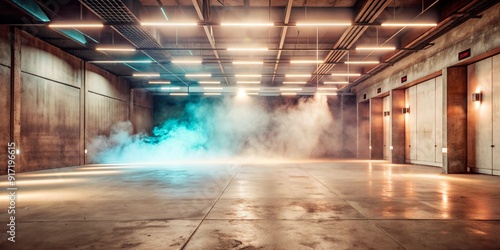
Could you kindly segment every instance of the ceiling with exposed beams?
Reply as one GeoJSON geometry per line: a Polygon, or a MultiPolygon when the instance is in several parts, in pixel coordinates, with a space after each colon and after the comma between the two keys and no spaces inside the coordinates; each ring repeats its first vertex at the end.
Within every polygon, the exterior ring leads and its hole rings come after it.
{"type": "Polygon", "coordinates": [[[92,63],[114,74],[129,79],[132,87],[147,89],[158,95],[179,92],[201,93],[210,86],[212,92],[235,93],[238,88],[245,87],[259,93],[278,93],[289,90],[305,95],[314,93],[321,89],[330,93],[349,94],[352,87],[360,83],[409,55],[432,46],[435,39],[470,18],[478,18],[481,12],[494,5],[498,1],[386,0],[172,0],[108,0],[20,1],[0,0],[0,23],[16,25],[28,32],[82,59],[92,63]],[[99,28],[51,28],[48,24],[67,23],[79,24],[92,22],[104,24],[99,28]],[[113,48],[134,47],[134,51],[124,52],[95,50],[101,47],[113,48]],[[358,50],[362,47],[393,47],[393,50],[358,50]],[[405,23],[407,26],[387,27],[386,23],[405,23]],[[409,25],[424,23],[433,26],[415,27],[409,25]],[[155,76],[133,76],[140,73],[150,73],[155,76]],[[194,76],[190,74],[209,74],[209,76],[194,76]],[[246,24],[241,26],[227,26],[241,23],[246,24]]]}

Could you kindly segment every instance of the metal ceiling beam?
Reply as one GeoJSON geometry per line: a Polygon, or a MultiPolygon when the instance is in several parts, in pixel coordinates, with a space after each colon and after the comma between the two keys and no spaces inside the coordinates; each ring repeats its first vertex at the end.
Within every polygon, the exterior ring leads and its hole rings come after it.
{"type": "MultiPolygon", "coordinates": [[[[328,54],[324,61],[330,63],[339,62],[347,53],[347,51],[338,50],[339,48],[350,49],[359,38],[366,30],[369,26],[352,26],[347,29],[328,54]]],[[[374,23],[375,21],[392,1],[393,0],[377,0],[373,1],[365,0],[357,3],[360,5],[359,10],[354,20],[355,23],[374,23]]],[[[336,64],[320,64],[316,71],[313,73],[313,77],[311,78],[310,82],[319,81],[322,77],[322,75],[330,71],[336,64]]]]}
{"type": "MultiPolygon", "coordinates": [[[[288,27],[289,26],[284,26],[281,31],[280,38],[280,42],[278,48],[278,53],[276,59],[276,63],[273,70],[273,73],[276,73],[278,68],[282,50],[284,45],[287,33],[288,27]]],[[[284,22],[283,23],[287,25],[289,21],[291,13],[292,6],[293,4],[293,0],[288,0],[287,4],[285,8],[284,22]]],[[[273,76],[270,84],[274,84],[275,76],[273,76]]]]}
{"type": "MultiPolygon", "coordinates": [[[[204,26],[203,27],[204,31],[210,44],[212,48],[212,50],[216,59],[219,60],[218,63],[220,69],[223,75],[224,73],[225,75],[225,71],[223,66],[220,60],[219,52],[218,52],[214,36],[213,37],[213,32],[212,27],[204,26]]],[[[198,0],[192,0],[193,4],[194,7],[198,16],[201,21],[205,21],[205,19],[202,7],[199,3],[198,0]]],[[[229,84],[229,80],[225,77],[226,84],[229,84]]]]}
{"type": "Polygon", "coordinates": [[[384,56],[382,61],[390,63],[389,64],[377,65],[367,70],[365,75],[363,75],[355,82],[349,86],[348,90],[365,80],[387,68],[389,66],[401,60],[412,53],[410,49],[414,51],[419,50],[428,45],[433,41],[453,28],[459,25],[475,15],[494,5],[498,1],[492,0],[485,1],[479,0],[468,1],[466,0],[458,0],[444,7],[444,10],[440,13],[446,13],[447,16],[442,15],[438,26],[430,29],[423,33],[416,33],[419,31],[409,32],[400,38],[400,42],[402,49],[388,55],[384,56]]]}

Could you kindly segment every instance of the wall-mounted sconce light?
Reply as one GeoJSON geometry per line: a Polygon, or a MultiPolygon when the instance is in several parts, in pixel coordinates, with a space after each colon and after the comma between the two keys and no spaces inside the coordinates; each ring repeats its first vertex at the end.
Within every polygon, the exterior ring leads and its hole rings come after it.
{"type": "Polygon", "coordinates": [[[408,107],[404,107],[406,108],[402,108],[402,113],[405,114],[409,113],[410,112],[410,108],[408,107]]]}
{"type": "Polygon", "coordinates": [[[478,93],[473,93],[472,96],[472,102],[481,102],[482,98],[482,93],[480,92],[478,93]]]}
{"type": "Polygon", "coordinates": [[[384,111],[383,114],[384,118],[386,116],[389,116],[390,115],[390,111],[384,111]]]}

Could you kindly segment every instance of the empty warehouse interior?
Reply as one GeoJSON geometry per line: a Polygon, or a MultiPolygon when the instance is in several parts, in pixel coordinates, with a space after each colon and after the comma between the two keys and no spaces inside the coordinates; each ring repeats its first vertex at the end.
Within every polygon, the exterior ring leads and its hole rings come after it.
{"type": "Polygon", "coordinates": [[[493,0],[372,0],[303,1],[285,0],[252,1],[248,0],[0,0],[0,202],[0,249],[499,249],[500,221],[500,97],[500,2],[493,0]]]}

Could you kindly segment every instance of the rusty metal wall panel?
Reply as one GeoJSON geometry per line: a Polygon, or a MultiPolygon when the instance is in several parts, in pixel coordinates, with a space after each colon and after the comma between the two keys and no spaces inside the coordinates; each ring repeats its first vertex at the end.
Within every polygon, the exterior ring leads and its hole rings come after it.
{"type": "Polygon", "coordinates": [[[128,120],[128,102],[123,101],[111,98],[95,93],[89,92],[87,96],[87,105],[86,112],[87,122],[86,120],[87,128],[87,141],[92,140],[95,136],[102,135],[109,135],[111,127],[115,124],[119,122],[123,122],[128,120]]]}
{"type": "Polygon", "coordinates": [[[22,86],[21,103],[21,145],[19,145],[21,152],[20,160],[23,171],[31,171],[35,170],[70,166],[79,164],[80,118],[79,106],[80,98],[79,88],[62,84],[49,80],[28,74],[22,72],[21,77],[22,86]]]}

